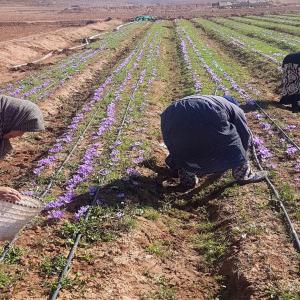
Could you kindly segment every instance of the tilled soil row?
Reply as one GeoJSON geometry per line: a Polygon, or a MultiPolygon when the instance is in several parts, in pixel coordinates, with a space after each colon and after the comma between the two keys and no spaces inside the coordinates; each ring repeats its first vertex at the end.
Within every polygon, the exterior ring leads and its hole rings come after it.
{"type": "Polygon", "coordinates": [[[2,162],[1,174],[3,179],[3,185],[9,185],[18,188],[22,187],[32,175],[32,171],[34,167],[34,163],[40,158],[45,155],[50,146],[54,143],[56,137],[63,133],[68,123],[93,92],[94,87],[100,84],[113,67],[123,58],[129,53],[135,43],[145,32],[145,28],[136,31],[135,35],[125,41],[116,49],[105,55],[101,54],[101,58],[87,68],[81,73],[75,76],[62,87],[47,99],[43,100],[40,106],[44,114],[46,125],[46,131],[35,135],[28,134],[26,138],[14,143],[14,151],[11,156],[6,159],[2,162]]]}
{"type": "Polygon", "coordinates": [[[230,187],[224,190],[223,193],[208,203],[209,218],[216,224],[216,233],[226,235],[229,246],[225,255],[219,263],[218,274],[224,276],[224,288],[221,294],[221,299],[268,299],[272,298],[279,299],[285,294],[290,294],[296,297],[299,292],[299,285],[300,287],[297,253],[286,233],[286,229],[281,222],[280,217],[280,213],[274,210],[270,204],[269,200],[270,194],[264,183],[239,187],[230,187]]]}

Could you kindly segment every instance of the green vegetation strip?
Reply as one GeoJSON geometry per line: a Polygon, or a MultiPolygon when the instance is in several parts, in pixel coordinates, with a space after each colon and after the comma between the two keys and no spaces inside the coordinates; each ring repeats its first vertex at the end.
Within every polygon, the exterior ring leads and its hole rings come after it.
{"type": "Polygon", "coordinates": [[[245,17],[233,17],[233,19],[242,22],[252,25],[258,26],[260,27],[278,31],[281,32],[283,32],[297,36],[300,36],[300,28],[294,26],[282,24],[278,24],[270,22],[265,21],[261,21],[258,19],[253,19],[245,17]]]}

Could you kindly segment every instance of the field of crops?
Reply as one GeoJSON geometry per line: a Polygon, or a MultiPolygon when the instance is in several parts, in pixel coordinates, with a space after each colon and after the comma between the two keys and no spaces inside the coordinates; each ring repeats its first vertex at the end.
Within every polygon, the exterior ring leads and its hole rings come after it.
{"type": "Polygon", "coordinates": [[[47,125],[46,131],[38,135],[29,133],[17,144],[14,155],[4,161],[0,170],[2,183],[16,188],[28,195],[39,197],[46,205],[43,213],[19,233],[13,243],[1,243],[0,284],[0,299],[240,299],[275,299],[300,300],[299,253],[296,234],[300,232],[300,116],[279,105],[282,58],[290,52],[300,51],[300,15],[240,17],[218,18],[130,23],[117,30],[107,32],[100,40],[50,66],[34,72],[19,81],[0,86],[0,93],[30,100],[38,104],[44,112],[47,125]],[[164,163],[167,152],[160,133],[160,114],[171,101],[195,93],[235,96],[246,113],[253,135],[259,166],[253,155],[250,160],[255,168],[261,167],[269,171],[269,182],[240,186],[234,183],[230,171],[219,178],[208,176],[201,178],[199,188],[185,192],[162,184],[170,175],[164,163]]]}

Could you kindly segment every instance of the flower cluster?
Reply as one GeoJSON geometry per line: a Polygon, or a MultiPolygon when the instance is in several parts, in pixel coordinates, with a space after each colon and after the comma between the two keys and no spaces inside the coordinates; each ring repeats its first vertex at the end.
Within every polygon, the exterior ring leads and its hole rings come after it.
{"type": "MultiPolygon", "coordinates": [[[[94,170],[93,162],[95,158],[99,156],[98,149],[101,144],[96,141],[88,147],[75,173],[67,182],[65,190],[65,193],[60,196],[56,201],[49,202],[46,207],[48,209],[56,209],[61,207],[68,203],[72,202],[75,195],[75,191],[79,184],[87,180],[87,179],[94,170]]],[[[115,112],[116,114],[116,107],[117,103],[121,100],[121,96],[127,84],[132,77],[132,73],[138,66],[138,62],[142,59],[149,36],[145,40],[137,56],[136,61],[131,69],[127,72],[126,76],[120,86],[115,93],[115,96],[111,103],[108,106],[106,111],[107,117],[102,120],[98,126],[98,130],[94,133],[93,138],[95,140],[99,140],[112,126],[116,121],[115,112]]],[[[139,78],[138,83],[141,84],[141,78],[139,78]]],[[[141,77],[144,78],[143,71],[141,77]]],[[[118,153],[114,153],[115,155],[118,153]]]]}
{"type": "Polygon", "coordinates": [[[75,213],[74,217],[76,221],[78,221],[86,214],[90,207],[89,205],[85,206],[80,207],[80,209],[75,213]]]}
{"type": "Polygon", "coordinates": [[[63,151],[64,147],[63,146],[72,142],[80,124],[85,120],[86,115],[94,109],[95,105],[103,99],[104,92],[108,85],[112,83],[114,78],[129,64],[132,58],[136,53],[138,49],[134,49],[124,60],[112,73],[111,75],[107,77],[103,84],[98,88],[94,92],[93,96],[89,101],[85,103],[81,111],[76,114],[71,121],[70,125],[68,126],[66,131],[58,138],[52,148],[48,150],[49,154],[48,157],[41,159],[37,164],[37,166],[34,171],[35,174],[38,175],[43,171],[45,167],[51,164],[56,161],[57,157],[52,155],[63,151]]]}
{"type": "Polygon", "coordinates": [[[299,152],[298,151],[298,149],[292,145],[290,144],[288,144],[287,147],[286,152],[289,157],[293,157],[295,153],[299,152]]]}
{"type": "Polygon", "coordinates": [[[200,92],[202,88],[202,86],[200,82],[199,77],[195,71],[193,69],[192,65],[191,60],[188,53],[185,41],[182,38],[179,31],[177,31],[181,40],[180,46],[183,54],[183,57],[189,71],[192,72],[192,76],[194,83],[194,87],[196,91],[196,92],[200,92]]]}
{"type": "Polygon", "coordinates": [[[272,155],[270,151],[266,146],[265,148],[264,141],[262,139],[257,136],[254,136],[253,139],[253,143],[256,148],[258,151],[258,153],[262,160],[265,160],[271,157],[272,157],[272,155]]]}
{"type": "Polygon", "coordinates": [[[186,37],[194,52],[198,58],[201,64],[210,76],[213,82],[215,82],[215,83],[218,88],[219,89],[226,93],[228,92],[228,90],[222,83],[222,81],[212,69],[206,62],[199,50],[197,48],[189,34],[185,31],[182,27],[180,31],[178,31],[181,38],[182,40],[182,34],[180,33],[184,33],[186,37]]]}

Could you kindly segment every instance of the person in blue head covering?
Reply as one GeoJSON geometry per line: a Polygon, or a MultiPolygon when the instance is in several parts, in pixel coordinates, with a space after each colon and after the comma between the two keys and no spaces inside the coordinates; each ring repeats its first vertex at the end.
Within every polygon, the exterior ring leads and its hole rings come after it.
{"type": "Polygon", "coordinates": [[[222,173],[231,168],[234,178],[240,183],[247,183],[261,181],[266,177],[266,172],[254,172],[251,168],[248,159],[249,146],[252,140],[252,136],[247,124],[245,115],[235,99],[229,96],[222,97],[218,96],[212,96],[192,95],[171,103],[161,115],[161,127],[163,139],[170,153],[166,159],[166,163],[170,168],[178,170],[181,185],[193,188],[198,182],[197,176],[215,173],[222,173]]]}

